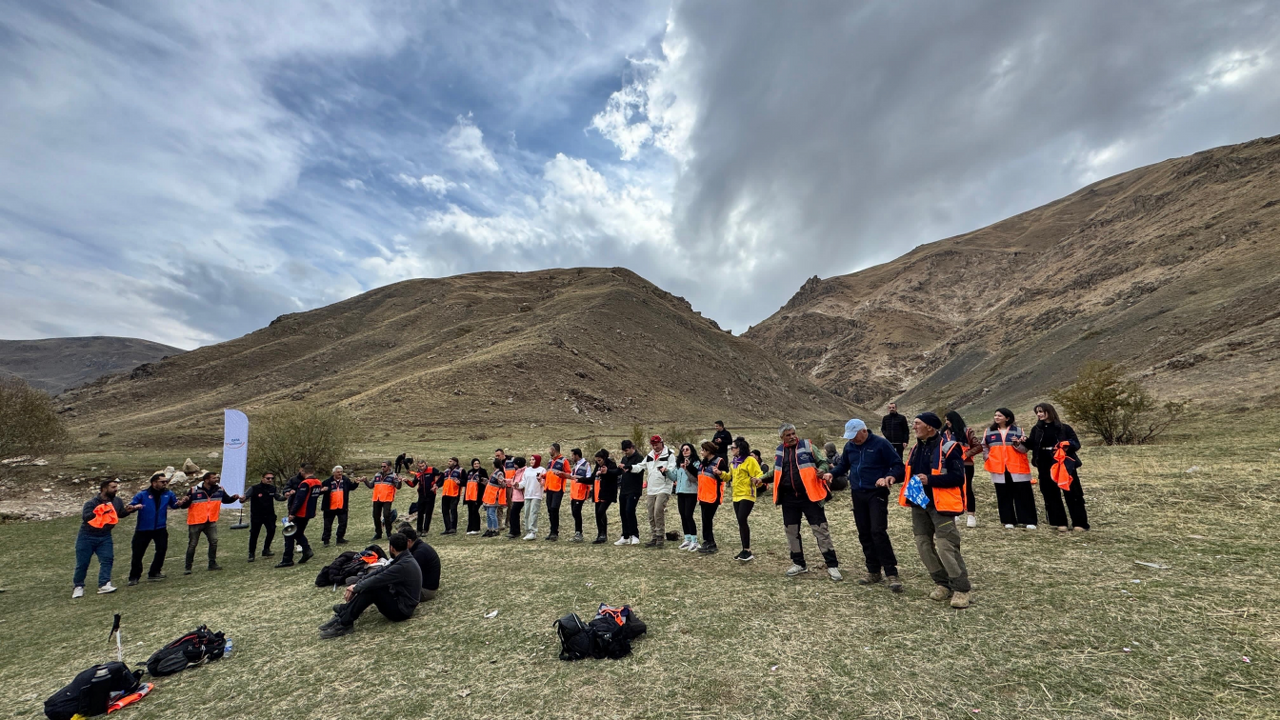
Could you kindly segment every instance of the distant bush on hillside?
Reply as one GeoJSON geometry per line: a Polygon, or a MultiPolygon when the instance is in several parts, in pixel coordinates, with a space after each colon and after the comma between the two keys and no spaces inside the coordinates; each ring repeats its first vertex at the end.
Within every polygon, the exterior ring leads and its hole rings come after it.
{"type": "Polygon", "coordinates": [[[8,458],[25,455],[60,455],[69,450],[72,444],[72,439],[62,419],[57,413],[52,400],[47,394],[32,387],[18,377],[0,377],[0,458],[8,458]]]}
{"type": "Polygon", "coordinates": [[[648,448],[648,436],[644,427],[638,423],[634,423],[631,428],[630,437],[637,449],[648,448]]]}
{"type": "Polygon", "coordinates": [[[290,478],[301,464],[311,463],[319,476],[343,461],[355,436],[355,426],[346,412],[336,407],[319,407],[302,403],[292,403],[255,414],[251,419],[248,461],[249,480],[260,477],[267,472],[274,472],[278,478],[290,478]]]}
{"type": "Polygon", "coordinates": [[[693,445],[695,449],[699,448],[703,435],[710,436],[709,433],[699,433],[697,430],[689,428],[680,428],[673,426],[659,433],[663,438],[665,445],[673,449],[673,451],[678,450],[682,444],[687,443],[693,445]]]}
{"type": "Polygon", "coordinates": [[[1050,397],[1062,410],[1067,419],[1082,429],[1099,437],[1108,445],[1144,444],[1153,440],[1179,418],[1186,408],[1187,403],[1171,401],[1160,404],[1150,392],[1134,380],[1125,378],[1126,369],[1122,366],[1107,362],[1091,362],[1080,371],[1075,384],[1053,392],[1050,397]]]}

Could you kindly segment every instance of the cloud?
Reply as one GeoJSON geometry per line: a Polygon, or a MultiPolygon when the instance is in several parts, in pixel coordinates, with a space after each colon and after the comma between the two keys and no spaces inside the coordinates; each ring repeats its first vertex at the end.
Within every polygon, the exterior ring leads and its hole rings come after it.
{"type": "Polygon", "coordinates": [[[366,189],[365,184],[361,180],[353,178],[349,178],[341,181],[340,184],[345,187],[354,191],[362,191],[366,189]]]}
{"type": "Polygon", "coordinates": [[[494,155],[484,144],[482,131],[473,123],[470,116],[459,115],[455,126],[450,130],[446,140],[446,146],[464,166],[488,173],[497,173],[500,168],[494,155]]]}
{"type": "Polygon", "coordinates": [[[395,180],[402,185],[412,188],[418,188],[441,197],[458,185],[438,175],[425,175],[419,178],[414,178],[404,173],[401,173],[395,176],[395,180]]]}

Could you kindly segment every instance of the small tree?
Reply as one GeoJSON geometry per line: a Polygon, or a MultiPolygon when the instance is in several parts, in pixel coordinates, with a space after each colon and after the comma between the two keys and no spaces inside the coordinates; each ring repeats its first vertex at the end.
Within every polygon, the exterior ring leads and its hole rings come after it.
{"type": "Polygon", "coordinates": [[[634,423],[631,428],[630,433],[630,438],[637,449],[647,447],[648,436],[644,427],[638,423],[634,423]]]}
{"type": "Polygon", "coordinates": [[[57,455],[65,453],[73,443],[63,420],[57,413],[52,400],[47,394],[29,386],[25,381],[16,377],[2,377],[0,381],[0,459],[24,455],[57,455]]]}
{"type": "Polygon", "coordinates": [[[257,414],[251,419],[247,465],[250,477],[258,477],[267,472],[273,472],[279,478],[290,477],[301,464],[311,464],[320,472],[340,462],[346,454],[355,435],[354,424],[346,412],[336,407],[319,407],[309,404],[297,403],[275,407],[257,414]]]}
{"type": "Polygon", "coordinates": [[[1068,419],[1078,424],[1087,431],[1097,435],[1108,445],[1144,444],[1154,439],[1180,417],[1187,403],[1170,401],[1160,405],[1151,393],[1134,380],[1125,378],[1125,367],[1108,362],[1090,362],[1080,372],[1075,383],[1050,394],[1051,399],[1060,406],[1068,419]]]}

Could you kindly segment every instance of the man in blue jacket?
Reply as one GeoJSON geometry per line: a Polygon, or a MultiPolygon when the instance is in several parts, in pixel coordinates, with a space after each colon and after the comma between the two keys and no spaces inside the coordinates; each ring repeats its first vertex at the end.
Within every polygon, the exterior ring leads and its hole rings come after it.
{"type": "Polygon", "coordinates": [[[848,440],[841,455],[824,478],[829,483],[834,476],[848,473],[855,521],[867,568],[867,575],[857,582],[864,585],[876,584],[886,580],[891,590],[898,594],[904,590],[897,573],[896,558],[887,532],[889,485],[902,480],[905,467],[898,450],[885,438],[873,435],[862,420],[854,418],[847,422],[843,437],[848,440]]]}
{"type": "Polygon", "coordinates": [[[128,580],[128,586],[137,585],[142,575],[144,555],[149,545],[154,542],[155,554],[147,576],[149,581],[158,581],[165,578],[162,569],[166,558],[168,541],[167,522],[167,511],[179,508],[179,501],[175,494],[168,489],[169,479],[162,471],[158,471],[150,477],[150,487],[137,493],[132,499],[130,504],[140,506],[132,542],[131,568],[128,580]]]}

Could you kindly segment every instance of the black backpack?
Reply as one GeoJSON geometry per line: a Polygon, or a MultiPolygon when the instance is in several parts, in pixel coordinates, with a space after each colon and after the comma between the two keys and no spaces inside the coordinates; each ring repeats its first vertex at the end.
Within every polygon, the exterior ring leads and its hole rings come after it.
{"type": "Polygon", "coordinates": [[[213,632],[203,625],[193,631],[182,636],[154,653],[147,661],[147,673],[154,677],[171,675],[189,668],[220,659],[225,651],[226,641],[222,632],[213,632]]]}
{"type": "Polygon", "coordinates": [[[334,585],[341,584],[348,575],[343,574],[345,570],[360,554],[356,551],[346,551],[341,553],[329,564],[321,568],[314,583],[318,587],[328,587],[334,585]]]}
{"type": "Polygon", "coordinates": [[[47,699],[44,704],[45,715],[52,720],[70,720],[74,715],[93,716],[105,714],[112,694],[117,692],[128,693],[134,692],[139,686],[143,671],[131,671],[123,662],[109,662],[88,668],[77,675],[69,684],[47,699]]]}
{"type": "Polygon", "coordinates": [[[589,627],[577,614],[569,614],[559,619],[553,623],[561,643],[561,650],[558,658],[565,661],[575,661],[591,656],[593,651],[593,637],[589,627]]]}
{"type": "Polygon", "coordinates": [[[646,626],[629,606],[615,608],[601,604],[598,614],[588,625],[593,637],[593,656],[598,659],[603,658],[619,659],[631,654],[631,641],[648,631],[646,626]]]}

